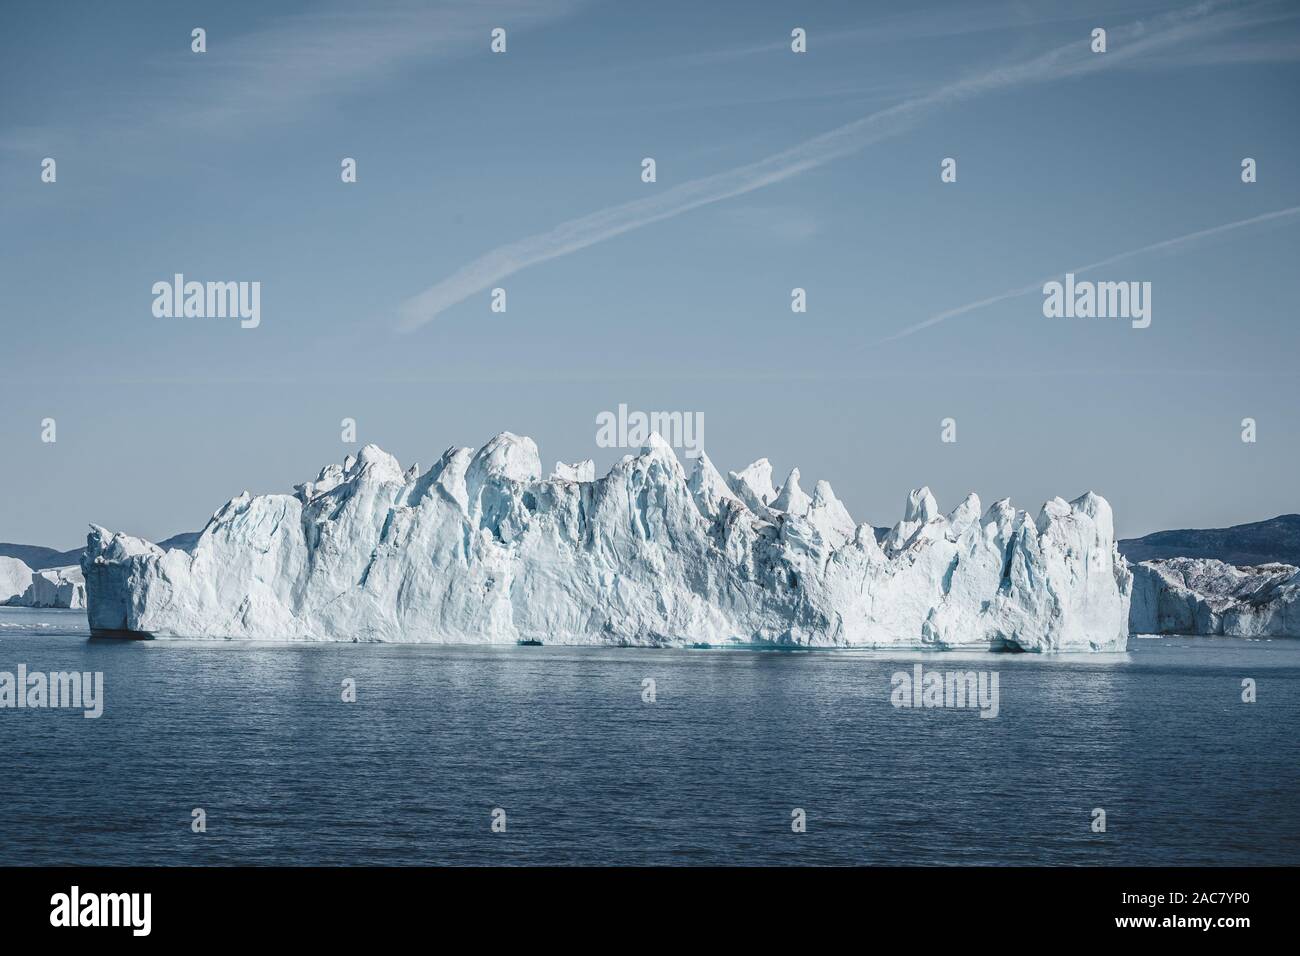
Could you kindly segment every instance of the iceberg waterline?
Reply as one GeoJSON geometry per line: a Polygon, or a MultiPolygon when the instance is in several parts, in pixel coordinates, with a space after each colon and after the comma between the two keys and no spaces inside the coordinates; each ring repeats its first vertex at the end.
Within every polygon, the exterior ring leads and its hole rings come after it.
{"type": "Polygon", "coordinates": [[[659,435],[597,480],[589,463],[560,465],[544,480],[534,441],[502,432],[477,451],[452,447],[424,474],[371,444],[287,494],[239,495],[214,514],[191,550],[168,549],[93,525],[83,560],[92,633],[162,637],[472,643],[679,645],[694,643],[808,646],[982,648],[1034,651],[1117,651],[1125,648],[1132,576],[1115,547],[1111,509],[1097,494],[1049,501],[1035,518],[1000,499],[984,512],[974,494],[944,516],[927,488],[911,492],[903,519],[879,545],[871,525],[856,523],[825,480],[806,493],[797,468],[777,490],[766,458],[724,478],[702,452],[689,474],[659,435]]]}

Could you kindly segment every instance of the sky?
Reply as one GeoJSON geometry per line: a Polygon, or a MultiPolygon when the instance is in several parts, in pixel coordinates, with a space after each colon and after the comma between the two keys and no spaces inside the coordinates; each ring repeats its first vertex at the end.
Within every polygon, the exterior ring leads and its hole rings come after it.
{"type": "Polygon", "coordinates": [[[1046,499],[1095,491],[1111,501],[1121,537],[1170,528],[1223,526],[1298,511],[1300,302],[1300,9],[1289,3],[852,3],[503,0],[350,3],[8,2],[0,47],[0,540],[68,549],[81,545],[89,522],[156,540],[196,528],[238,492],[285,492],[369,441],[426,468],[450,445],[478,447],[503,429],[535,438],[545,463],[595,458],[599,475],[630,449],[598,445],[597,416],[620,408],[702,415],[705,451],[724,472],[768,456],[779,478],[797,464],[805,489],[825,477],[859,522],[894,524],[912,488],[929,485],[946,511],[970,491],[1035,511],[1046,499]],[[1150,283],[1150,319],[1045,317],[1043,283],[1073,270],[1080,280],[1150,283]],[[260,320],[155,316],[153,287],[179,273],[194,281],[260,282],[260,320]],[[792,289],[806,290],[807,312],[792,312],[792,289]],[[356,160],[356,182],[342,182],[343,158],[356,160]],[[1245,157],[1256,160],[1256,182],[1241,181],[1245,157]],[[492,289],[506,290],[506,311],[492,311],[492,289]],[[193,29],[206,30],[206,52],[192,51],[193,29]],[[944,159],[956,159],[956,181],[941,181],[944,159]],[[806,31],[806,53],[791,50],[794,29],[806,31]],[[506,30],[505,53],[490,49],[496,27],[506,30]],[[1106,29],[1107,51],[1092,51],[1095,28],[1106,29]],[[355,419],[357,444],[344,441],[343,419],[355,419]],[[643,182],[643,159],[655,159],[655,182],[643,182]]]}

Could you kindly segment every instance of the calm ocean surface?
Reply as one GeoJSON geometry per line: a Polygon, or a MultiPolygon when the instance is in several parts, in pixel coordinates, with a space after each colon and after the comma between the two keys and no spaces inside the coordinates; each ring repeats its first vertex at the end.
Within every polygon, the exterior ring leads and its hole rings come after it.
{"type": "Polygon", "coordinates": [[[0,709],[0,865],[39,864],[1298,864],[1300,855],[1300,641],[1134,640],[1127,655],[1051,658],[1023,655],[390,646],[88,641],[82,613],[0,609],[0,671],[103,671],[106,697],[103,717],[89,721],[77,710],[0,709]],[[1001,714],[981,720],[975,710],[893,708],[890,675],[919,661],[927,668],[998,672],[1001,714]],[[807,833],[791,833],[791,808],[807,811],[807,833]],[[1240,702],[1244,677],[1257,681],[1258,703],[1240,702]],[[191,810],[206,810],[207,834],[191,833],[191,810]],[[1089,830],[1095,806],[1107,810],[1107,833],[1089,830]],[[357,703],[341,702],[345,678],[356,680],[357,703]],[[506,810],[506,833],[491,832],[492,811],[506,810]],[[657,703],[642,702],[643,679],[654,678],[657,703]]]}

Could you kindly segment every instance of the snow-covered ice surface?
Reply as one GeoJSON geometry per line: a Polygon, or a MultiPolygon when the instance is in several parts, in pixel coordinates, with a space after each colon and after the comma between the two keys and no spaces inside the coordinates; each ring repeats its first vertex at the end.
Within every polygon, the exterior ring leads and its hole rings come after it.
{"type": "Polygon", "coordinates": [[[452,447],[424,474],[371,444],[287,494],[239,495],[215,513],[189,554],[93,526],[83,558],[90,625],[96,632],[238,639],[649,645],[712,644],[1010,649],[1032,651],[1123,651],[1127,640],[1131,575],[1116,551],[1110,506],[1096,494],[1048,502],[1035,519],[1001,499],[983,513],[973,494],[945,517],[927,488],[911,493],[904,517],[880,546],[870,525],[857,525],[824,480],[806,494],[797,468],[777,490],[765,458],[725,478],[702,453],[688,476],[670,447],[658,435],[595,481],[588,463],[561,465],[545,480],[534,441],[503,432],[477,451],[452,447]]]}
{"type": "Polygon", "coordinates": [[[1215,635],[1238,637],[1278,636],[1300,636],[1300,569],[1284,564],[1237,566],[1213,559],[1197,558],[1173,558],[1145,562],[1132,566],[1134,581],[1130,623],[1133,633],[1156,634],[1215,635]]]}

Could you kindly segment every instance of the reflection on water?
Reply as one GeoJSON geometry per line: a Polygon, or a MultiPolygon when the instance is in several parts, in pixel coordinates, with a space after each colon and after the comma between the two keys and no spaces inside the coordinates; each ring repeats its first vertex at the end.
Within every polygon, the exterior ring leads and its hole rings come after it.
{"type": "Polygon", "coordinates": [[[0,615],[0,670],[103,670],[107,705],[99,721],[69,711],[0,710],[0,863],[864,863],[1243,864],[1300,862],[1296,729],[1300,722],[1300,641],[1134,640],[1127,655],[1027,655],[602,649],[87,641],[80,615],[4,610],[0,615]],[[890,703],[891,675],[921,662],[927,670],[998,671],[1000,716],[981,720],[975,710],[894,708],[890,703]],[[1258,703],[1240,702],[1244,677],[1257,680],[1258,703]],[[507,833],[490,832],[493,807],[507,810],[507,833]],[[208,833],[189,831],[194,807],[207,811],[208,833]],[[791,833],[791,809],[807,811],[808,832],[791,833]],[[1107,810],[1107,833],[1089,830],[1095,807],[1107,810]],[[345,677],[356,681],[357,703],[340,700],[345,677]],[[645,678],[654,678],[655,703],[642,702],[645,678]]]}

